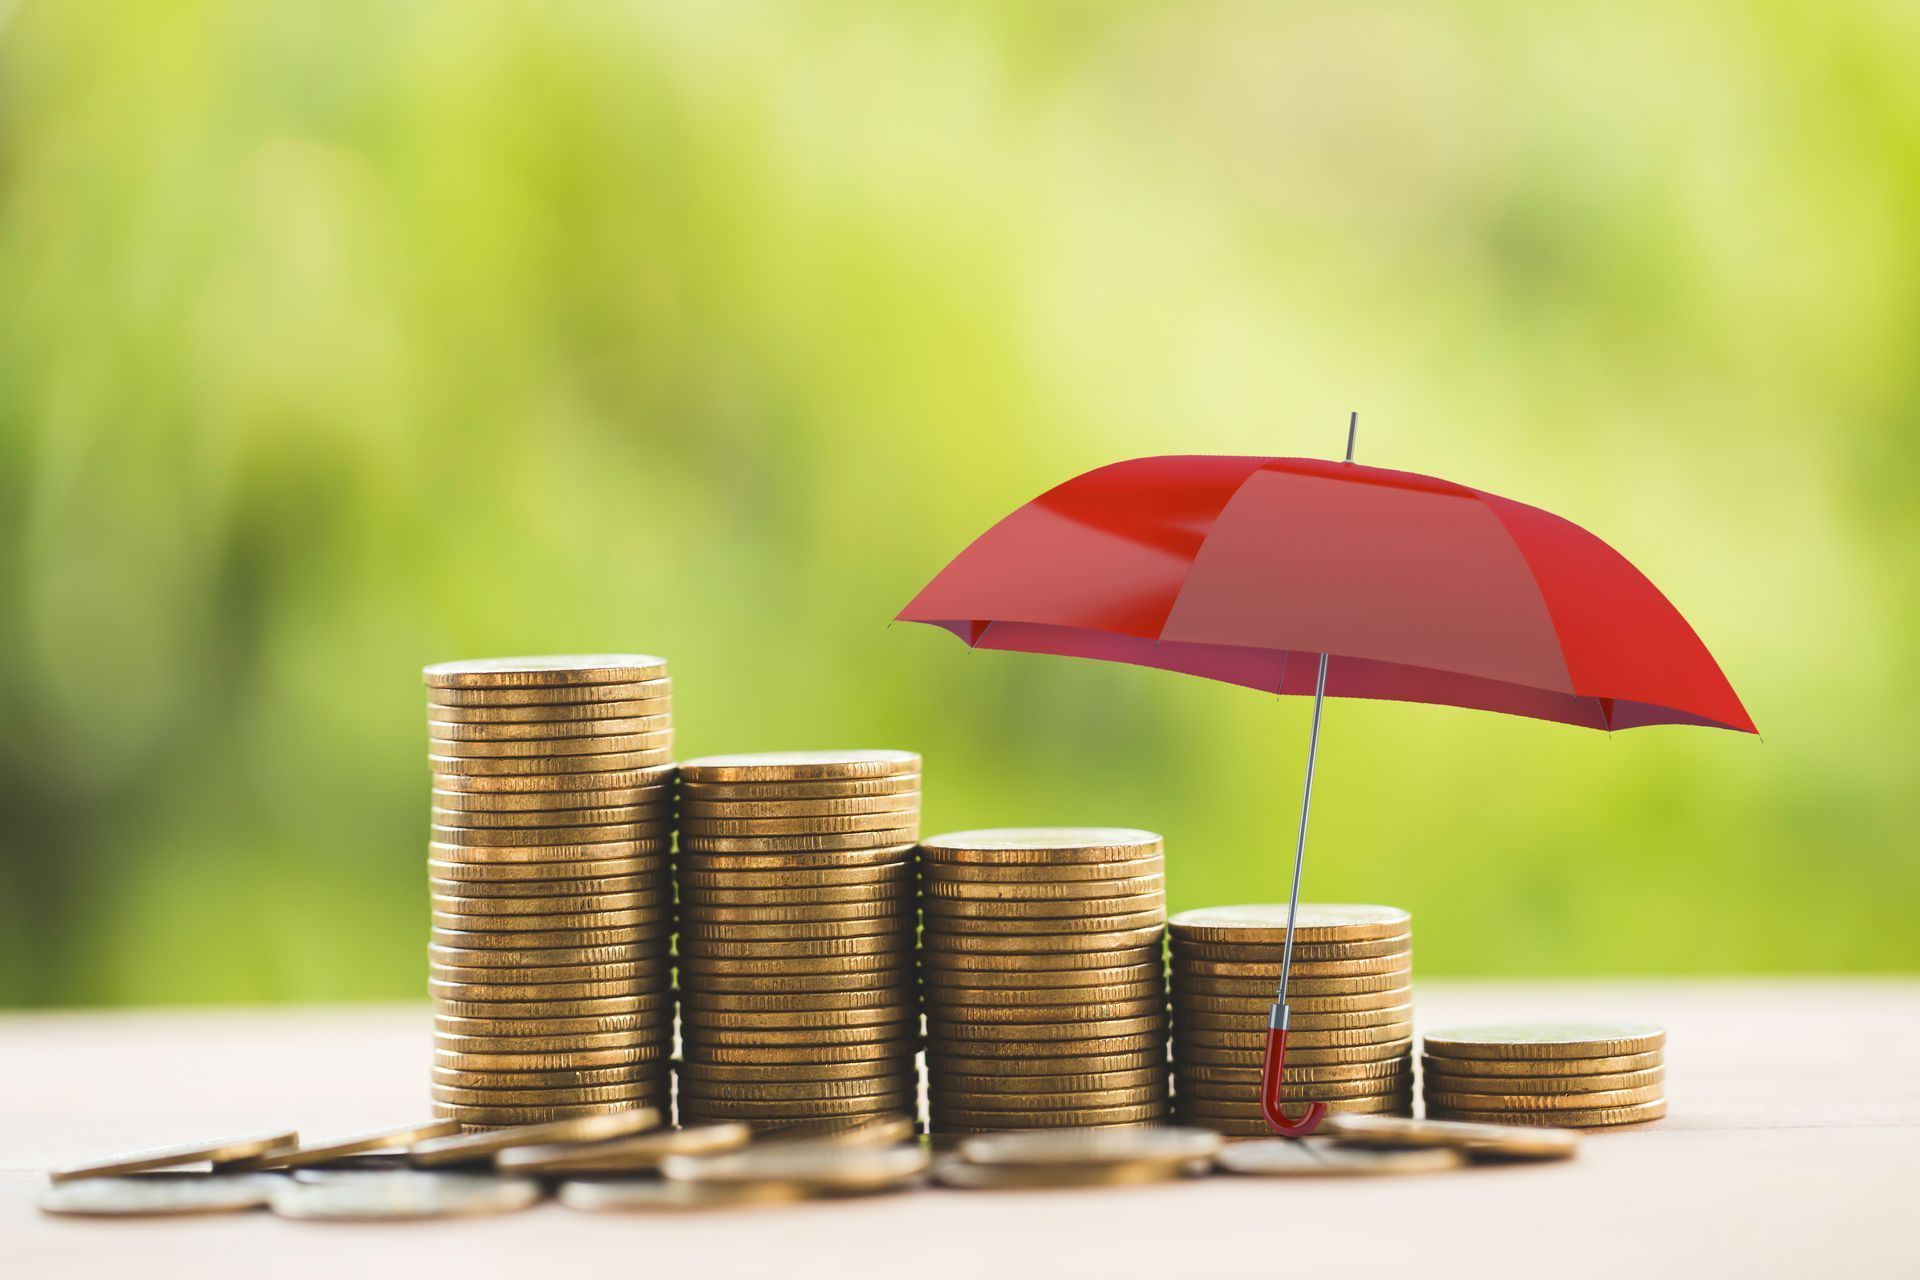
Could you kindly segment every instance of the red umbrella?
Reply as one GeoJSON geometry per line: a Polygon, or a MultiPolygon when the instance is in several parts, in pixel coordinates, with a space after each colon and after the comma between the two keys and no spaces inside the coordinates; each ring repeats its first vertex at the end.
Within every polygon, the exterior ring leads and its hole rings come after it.
{"type": "Polygon", "coordinates": [[[1527,716],[1609,731],[1658,724],[1687,724],[1755,732],[1754,725],[1712,656],[1676,608],[1625,558],[1583,528],[1540,509],[1439,478],[1354,464],[1351,421],[1346,461],[1236,456],[1161,456],[1116,463],[1068,480],[1005,517],[952,560],[897,617],[947,628],[973,647],[1096,658],[1185,672],[1273,693],[1315,696],[1280,983],[1271,1015],[1261,1100],[1269,1125],[1290,1137],[1312,1132],[1326,1109],[1317,1102],[1295,1121],[1279,1105],[1287,1032],[1286,993],[1322,706],[1327,695],[1445,704],[1527,716]]]}

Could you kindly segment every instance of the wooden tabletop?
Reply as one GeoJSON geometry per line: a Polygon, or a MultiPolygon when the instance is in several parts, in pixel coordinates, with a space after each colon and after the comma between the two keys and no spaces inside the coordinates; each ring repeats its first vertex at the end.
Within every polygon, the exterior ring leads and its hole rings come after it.
{"type": "Polygon", "coordinates": [[[1671,1118],[1641,1130],[1589,1136],[1574,1162],[1381,1180],[1203,1180],[1134,1189],[1006,1193],[939,1191],[680,1218],[588,1215],[554,1205],[495,1219],[385,1225],[293,1223],[260,1213],[186,1220],[95,1221],[44,1217],[32,1207],[49,1166],[128,1149],[293,1125],[311,1138],[404,1123],[425,1113],[429,1020],[424,1007],[102,1012],[3,1016],[0,1029],[0,1276],[415,1276],[459,1280],[477,1277],[850,1276],[1145,1277],[1214,1272],[1276,1277],[1302,1265],[1330,1275],[1920,1275],[1920,1248],[1909,1240],[1920,1179],[1920,981],[1804,981],[1524,984],[1421,982],[1415,1001],[1422,1026],[1505,1017],[1612,1016],[1666,1024],[1671,1118]]]}

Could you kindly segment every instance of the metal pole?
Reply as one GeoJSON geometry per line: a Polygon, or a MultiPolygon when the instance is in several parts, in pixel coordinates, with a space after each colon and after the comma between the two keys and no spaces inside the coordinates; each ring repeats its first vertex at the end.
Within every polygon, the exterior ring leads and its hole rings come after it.
{"type": "MultiPolygon", "coordinates": [[[[1286,999],[1295,935],[1295,928],[1311,800],[1317,760],[1317,746],[1322,718],[1329,661],[1329,654],[1321,652],[1318,663],[1308,756],[1299,820],[1281,974],[1270,1025],[1286,1029],[1288,1018],[1286,999]]],[[[1357,432],[1357,411],[1351,411],[1345,461],[1352,463],[1357,432]]]]}

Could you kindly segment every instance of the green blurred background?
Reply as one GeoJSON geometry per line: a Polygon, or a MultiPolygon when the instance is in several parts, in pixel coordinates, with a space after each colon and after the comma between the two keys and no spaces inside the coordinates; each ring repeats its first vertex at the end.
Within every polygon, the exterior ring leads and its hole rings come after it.
{"type": "Polygon", "coordinates": [[[0,3],[0,1002],[17,1004],[414,997],[423,992],[425,775],[419,666],[445,657],[632,648],[672,659],[681,752],[885,744],[925,753],[928,826],[1130,823],[1166,832],[1175,907],[1283,896],[1308,707],[1163,673],[986,652],[887,619],[954,551],[1009,508],[1083,468],[1154,451],[1337,454],[1354,407],[1362,460],[1442,474],[1558,510],[1611,540],[1671,595],[1723,662],[1766,737],[1661,728],[1617,735],[1427,707],[1334,703],[1325,733],[1306,896],[1412,908],[1423,973],[1530,975],[1920,969],[1915,815],[1920,443],[1920,10],[1906,0],[1103,4],[0,3]]]}

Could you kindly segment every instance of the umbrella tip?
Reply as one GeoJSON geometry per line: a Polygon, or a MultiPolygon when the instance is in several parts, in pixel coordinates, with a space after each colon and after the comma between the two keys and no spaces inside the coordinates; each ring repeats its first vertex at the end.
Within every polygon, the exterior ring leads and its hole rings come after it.
{"type": "Polygon", "coordinates": [[[1352,410],[1350,414],[1349,427],[1346,447],[1345,462],[1352,463],[1354,459],[1355,439],[1357,432],[1357,410],[1352,410]]]}

